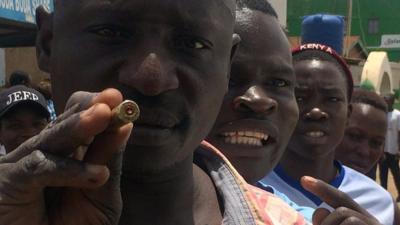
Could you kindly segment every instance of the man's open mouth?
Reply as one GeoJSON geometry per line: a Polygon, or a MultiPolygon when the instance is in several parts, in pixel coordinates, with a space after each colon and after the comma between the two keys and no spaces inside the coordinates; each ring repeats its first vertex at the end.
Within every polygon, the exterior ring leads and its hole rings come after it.
{"type": "Polygon", "coordinates": [[[321,131],[309,131],[311,132],[307,132],[304,134],[308,137],[315,138],[320,138],[325,136],[326,135],[325,132],[321,131]]]}
{"type": "Polygon", "coordinates": [[[226,132],[222,133],[223,139],[224,137],[224,142],[230,144],[236,144],[254,146],[258,146],[260,147],[266,145],[270,137],[268,134],[262,132],[256,131],[237,131],[233,132],[226,132]]]}

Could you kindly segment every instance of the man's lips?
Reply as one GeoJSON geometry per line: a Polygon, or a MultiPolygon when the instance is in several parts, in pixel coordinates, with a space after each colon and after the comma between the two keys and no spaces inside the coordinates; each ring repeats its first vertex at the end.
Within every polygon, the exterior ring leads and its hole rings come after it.
{"type": "Polygon", "coordinates": [[[180,123],[181,119],[178,119],[178,117],[163,109],[156,109],[150,110],[145,108],[141,109],[141,114],[139,118],[135,123],[135,125],[142,126],[164,129],[169,129],[175,127],[176,125],[180,123]]]}
{"type": "Polygon", "coordinates": [[[134,123],[134,127],[132,133],[129,143],[131,144],[149,146],[160,146],[169,142],[176,132],[176,130],[182,123],[182,119],[178,119],[178,117],[165,110],[161,109],[155,109],[149,110],[145,108],[143,111],[141,107],[141,114],[138,120],[134,123]]]}
{"type": "Polygon", "coordinates": [[[297,128],[297,134],[301,134],[309,138],[317,139],[322,138],[323,138],[329,135],[327,128],[320,125],[316,125],[308,124],[308,126],[301,126],[297,128]]]}

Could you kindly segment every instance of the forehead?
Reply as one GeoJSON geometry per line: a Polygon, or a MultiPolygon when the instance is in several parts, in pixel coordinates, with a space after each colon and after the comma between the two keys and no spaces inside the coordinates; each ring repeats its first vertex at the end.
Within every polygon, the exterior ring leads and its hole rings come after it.
{"type": "Polygon", "coordinates": [[[165,23],[196,24],[208,26],[219,26],[223,27],[228,21],[233,21],[234,17],[229,4],[232,0],[150,0],[152,1],[144,0],[59,0],[56,4],[55,10],[56,18],[60,14],[62,19],[70,19],[100,14],[113,16],[117,20],[120,18],[128,18],[131,23],[134,22],[149,21],[155,23],[162,21],[165,23]],[[70,14],[74,16],[71,18],[70,14]]]}
{"type": "Polygon", "coordinates": [[[271,71],[281,71],[283,70],[292,71],[292,60],[289,43],[278,21],[275,17],[266,14],[256,10],[244,8],[244,9],[236,12],[237,17],[235,27],[235,33],[238,33],[241,38],[241,42],[234,61],[246,62],[249,66],[254,67],[254,65],[249,65],[253,62],[256,63],[260,66],[267,68],[271,71]]]}
{"type": "Polygon", "coordinates": [[[359,129],[365,130],[367,132],[372,133],[377,136],[385,136],[386,134],[387,121],[386,118],[386,113],[370,105],[362,103],[352,103],[353,108],[352,113],[349,122],[349,127],[356,127],[359,129]]]}
{"type": "Polygon", "coordinates": [[[242,39],[239,50],[243,50],[250,49],[255,53],[254,51],[266,52],[270,53],[268,54],[264,54],[264,56],[268,56],[269,54],[283,54],[288,60],[291,60],[290,49],[287,39],[277,19],[272,16],[266,14],[259,11],[245,8],[243,10],[237,11],[237,15],[235,27],[235,32],[239,34],[242,39]]]}
{"type": "Polygon", "coordinates": [[[346,92],[346,84],[347,86],[345,75],[341,71],[334,63],[326,61],[316,60],[303,60],[294,62],[294,67],[298,85],[301,86],[312,86],[315,88],[324,88],[333,87],[338,88],[346,92]]]}

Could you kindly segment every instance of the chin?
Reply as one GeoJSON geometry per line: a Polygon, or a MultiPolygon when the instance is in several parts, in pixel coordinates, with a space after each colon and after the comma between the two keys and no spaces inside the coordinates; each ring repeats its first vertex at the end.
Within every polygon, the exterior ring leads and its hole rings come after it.
{"type": "Polygon", "coordinates": [[[238,159],[232,159],[231,161],[234,166],[242,177],[250,184],[254,184],[255,183],[267,175],[273,168],[271,163],[266,161],[265,159],[263,160],[256,161],[255,159],[251,158],[240,158],[238,159]]]}
{"type": "Polygon", "coordinates": [[[138,175],[153,174],[158,174],[168,170],[172,168],[177,165],[181,164],[192,153],[181,152],[185,150],[178,148],[152,148],[140,146],[128,146],[124,152],[123,163],[123,172],[134,176],[138,175]]]}

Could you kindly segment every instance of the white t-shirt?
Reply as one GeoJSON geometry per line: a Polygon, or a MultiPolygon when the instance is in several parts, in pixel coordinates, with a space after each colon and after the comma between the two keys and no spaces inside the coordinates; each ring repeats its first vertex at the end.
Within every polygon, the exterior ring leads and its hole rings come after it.
{"type": "MultiPolygon", "coordinates": [[[[374,216],[384,225],[393,225],[394,221],[394,207],[393,200],[390,194],[371,179],[356,171],[337,162],[335,164],[339,170],[339,174],[330,184],[348,195],[358,203],[362,207],[374,216]]],[[[288,177],[280,166],[278,166],[270,174],[263,178],[260,182],[272,186],[287,196],[292,201],[299,205],[314,208],[323,208],[332,209],[332,208],[315,196],[301,187],[300,182],[288,177]]]]}
{"type": "Polygon", "coordinates": [[[386,135],[385,146],[385,152],[395,155],[399,152],[398,139],[398,133],[400,130],[400,111],[399,111],[395,109],[393,111],[388,113],[387,115],[388,127],[386,135]]]}
{"type": "Polygon", "coordinates": [[[4,146],[0,144],[0,156],[7,154],[6,153],[5,147],[4,146]]]}

